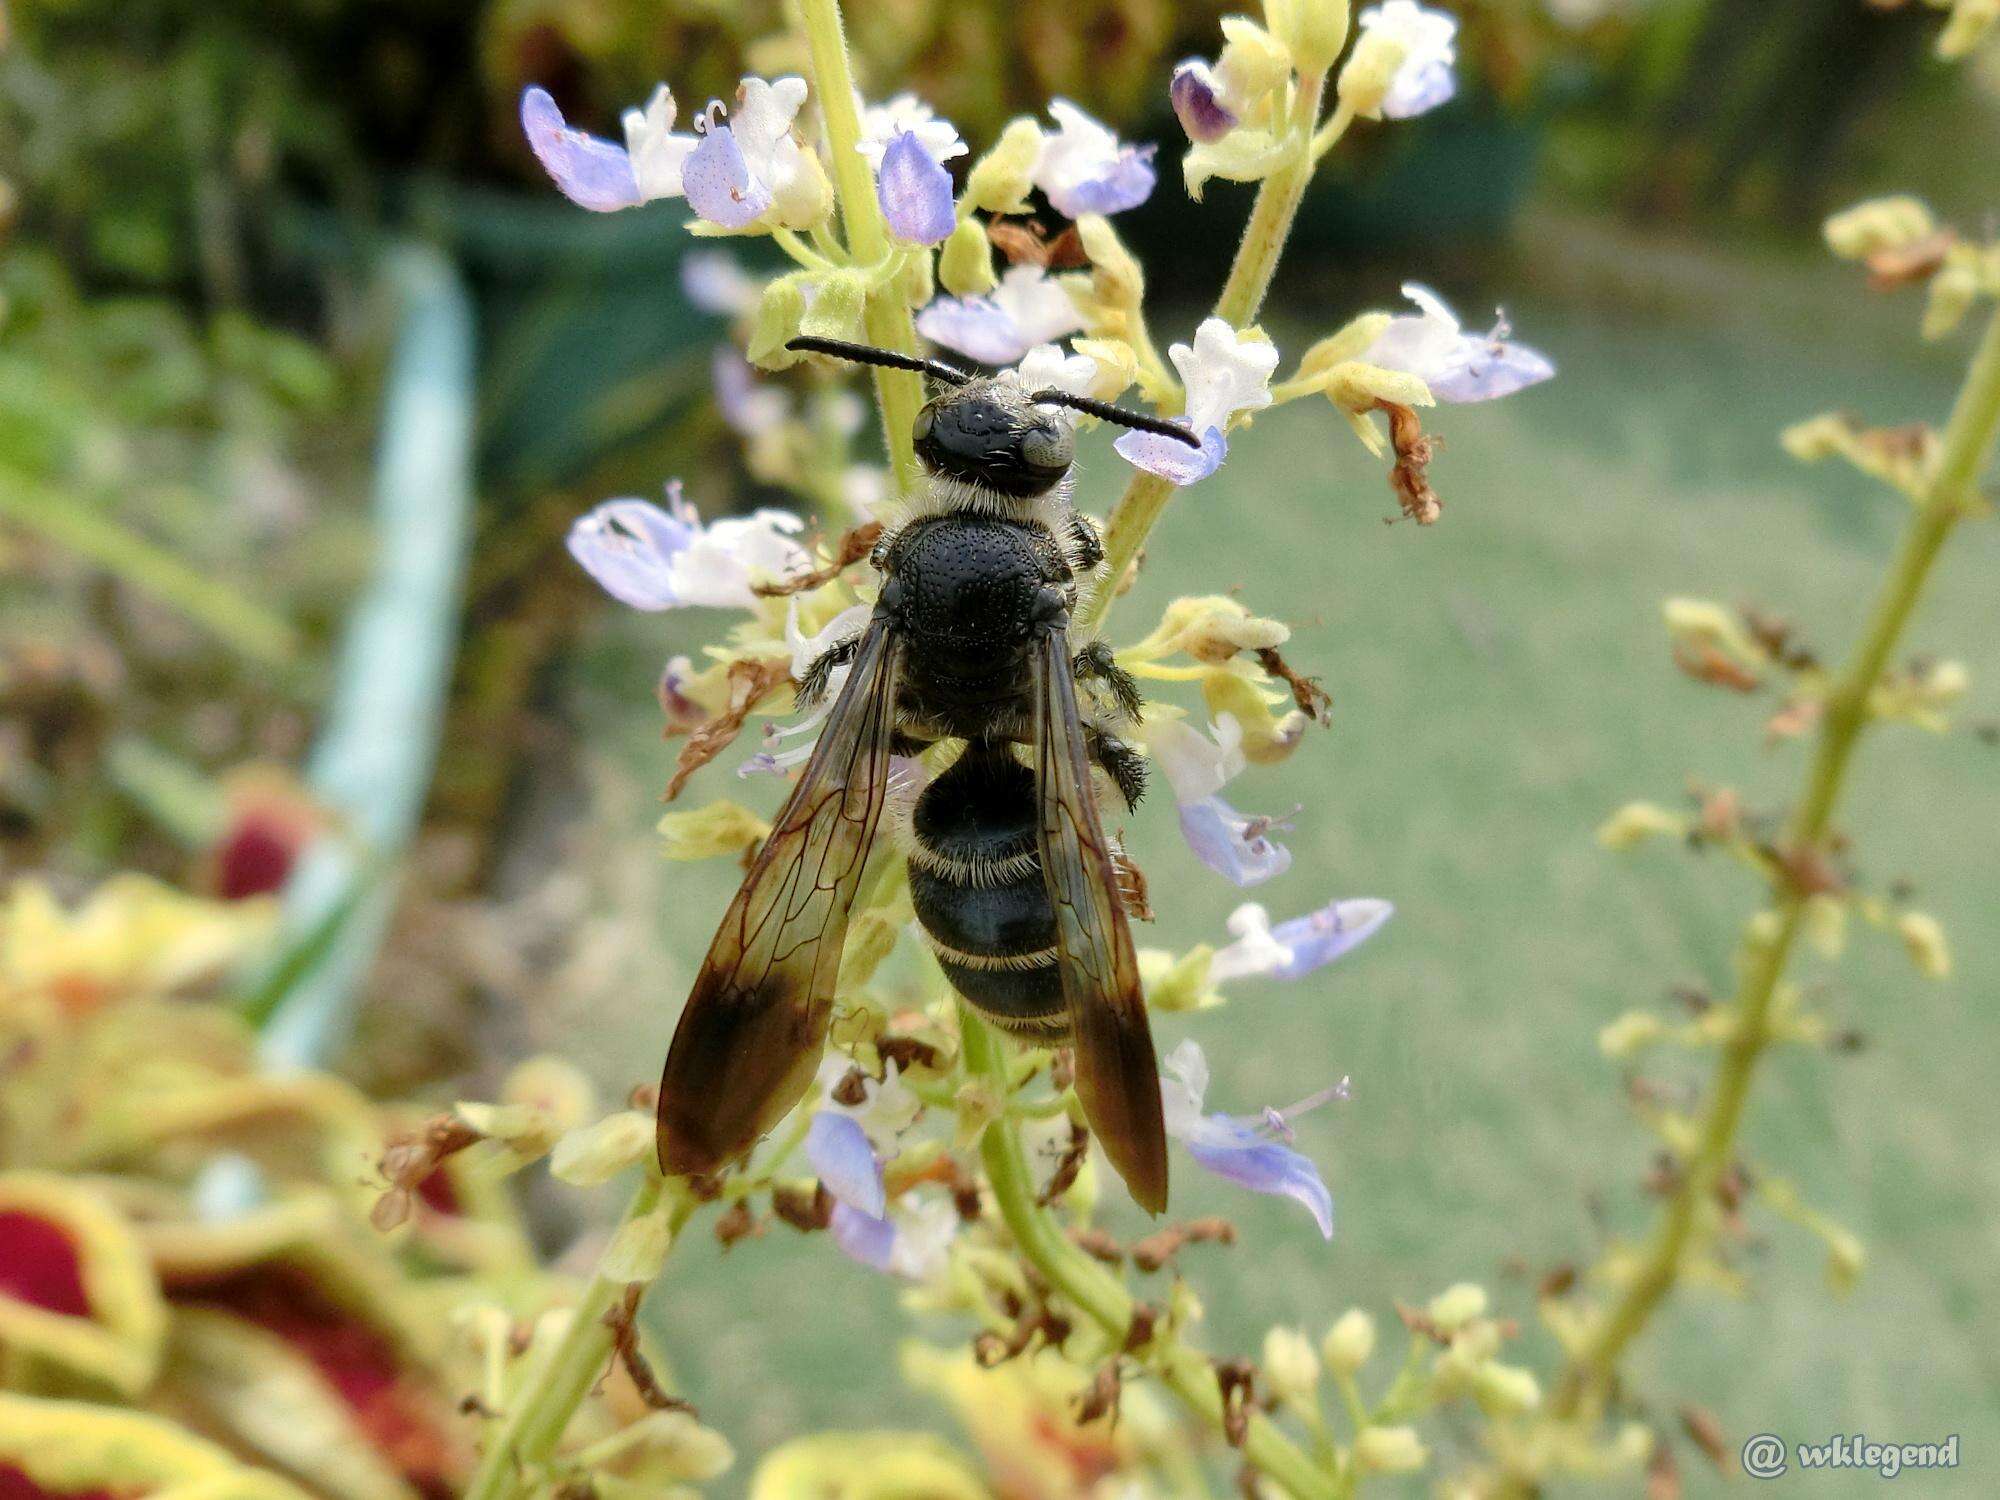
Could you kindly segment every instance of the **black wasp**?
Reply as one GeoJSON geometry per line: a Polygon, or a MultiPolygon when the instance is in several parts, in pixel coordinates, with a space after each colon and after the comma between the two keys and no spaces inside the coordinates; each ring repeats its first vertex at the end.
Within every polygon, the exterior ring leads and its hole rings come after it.
{"type": "Polygon", "coordinates": [[[1104,561],[1098,534],[1070,504],[1073,427],[1065,408],[1194,443],[1185,428],[1057,390],[1029,392],[1012,376],[976,377],[944,364],[829,339],[799,338],[789,348],[925,373],[943,387],[920,411],[912,436],[929,483],[902,523],[883,535],[870,557],[883,582],[866,630],[812,662],[798,687],[802,705],[824,696],[836,667],[849,668],[808,763],[725,915],[676,1028],[662,1078],[658,1118],[660,1163],[669,1174],[708,1175],[743,1154],[797,1102],[815,1076],[828,1024],[848,918],[888,795],[892,758],[949,739],[964,747],[915,802],[908,841],[914,910],[956,990],[992,1023],[1027,1041],[1074,1046],[1076,1090],[1087,1117],[1137,1202],[1154,1213],[1166,1207],[1168,1173],[1157,1071],[1120,881],[1121,856],[1102,828],[1091,768],[1102,767],[1129,807],[1143,788],[1143,762],[1104,719],[1137,718],[1137,687],[1100,644],[1073,651],[1068,626],[1080,592],[1104,561]],[[1113,712],[1087,715],[1078,703],[1077,679],[1100,682],[1113,712]]]}

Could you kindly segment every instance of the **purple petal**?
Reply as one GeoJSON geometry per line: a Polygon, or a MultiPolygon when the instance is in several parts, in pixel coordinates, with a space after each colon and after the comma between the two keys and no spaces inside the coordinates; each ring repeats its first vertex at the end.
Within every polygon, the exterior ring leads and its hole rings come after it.
{"type": "Polygon", "coordinates": [[[855,1261],[885,1274],[892,1272],[898,1229],[885,1217],[869,1214],[837,1200],[831,1212],[829,1230],[837,1246],[855,1261]]]}
{"type": "Polygon", "coordinates": [[[551,95],[539,87],[526,88],[520,102],[520,120],[530,147],[561,192],[576,204],[592,211],[609,212],[639,205],[643,200],[627,150],[622,146],[569,127],[551,95]]]}
{"type": "Polygon", "coordinates": [[[1271,930],[1274,941],[1291,950],[1292,959],[1270,971],[1269,978],[1293,981],[1325,965],[1367,940],[1395,913],[1391,902],[1373,899],[1356,899],[1334,903],[1323,909],[1281,923],[1271,930]]]}
{"type": "Polygon", "coordinates": [[[1125,433],[1114,442],[1114,450],[1136,467],[1181,486],[1191,485],[1215,472],[1226,458],[1227,442],[1219,428],[1212,426],[1203,431],[1201,448],[1197,449],[1158,434],[1135,431],[1125,433]]]}
{"type": "Polygon", "coordinates": [[[1270,830],[1281,825],[1268,818],[1252,818],[1240,813],[1219,796],[1212,795],[1180,806],[1179,814],[1183,835],[1199,861],[1243,889],[1261,883],[1287,871],[1293,859],[1290,850],[1268,837],[1270,830]]]}
{"type": "Polygon", "coordinates": [[[565,541],[571,554],[607,592],[631,607],[652,612],[676,607],[684,602],[674,587],[671,574],[672,558],[692,542],[692,529],[655,505],[634,498],[606,502],[576,520],[565,541]]]}
{"type": "Polygon", "coordinates": [[[884,148],[877,180],[878,203],[895,237],[912,244],[935,245],[949,236],[956,225],[951,174],[932,158],[915,132],[903,131],[884,148]]]}
{"type": "Polygon", "coordinates": [[[1445,403],[1468,403],[1500,398],[1550,378],[1556,373],[1551,360],[1533,347],[1498,340],[1466,338],[1452,359],[1426,381],[1435,399],[1445,403]]]}
{"type": "Polygon", "coordinates": [[[986,297],[957,298],[941,297],[928,304],[916,317],[917,330],[933,342],[987,365],[1000,366],[1016,364],[1031,347],[1012,315],[986,297]]]}
{"type": "Polygon", "coordinates": [[[1050,190],[1048,196],[1053,206],[1066,217],[1075,218],[1087,213],[1111,215],[1143,204],[1153,191],[1158,176],[1152,162],[1156,147],[1147,145],[1125,148],[1096,175],[1050,190]]]}
{"type": "Polygon", "coordinates": [[[1171,106],[1190,139],[1197,142],[1212,142],[1226,135],[1240,123],[1238,116],[1221,103],[1214,89],[1207,64],[1199,59],[1187,59],[1176,67],[1170,87],[1171,106]]]}
{"type": "Polygon", "coordinates": [[[837,1200],[875,1219],[884,1217],[887,1207],[882,1169],[865,1132],[853,1118],[835,1111],[823,1110],[814,1114],[805,1143],[806,1155],[829,1193],[837,1200]]]}
{"type": "Polygon", "coordinates": [[[731,129],[725,124],[711,124],[683,167],[683,188],[688,202],[701,218],[727,228],[743,228],[760,217],[772,204],[771,188],[754,178],[731,129]]]}
{"type": "Polygon", "coordinates": [[[1226,1117],[1210,1116],[1203,1119],[1202,1142],[1185,1142],[1190,1155],[1204,1168],[1236,1184],[1259,1193],[1289,1197],[1305,1206],[1312,1214],[1324,1238],[1333,1238],[1333,1208],[1331,1196],[1316,1165],[1305,1155],[1281,1143],[1266,1138],[1226,1117]]]}

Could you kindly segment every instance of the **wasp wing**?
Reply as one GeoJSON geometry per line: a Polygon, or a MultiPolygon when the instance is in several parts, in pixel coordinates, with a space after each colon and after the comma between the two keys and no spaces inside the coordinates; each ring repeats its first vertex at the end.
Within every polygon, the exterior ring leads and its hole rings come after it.
{"type": "Polygon", "coordinates": [[[1058,961],[1075,1051],[1075,1086],[1084,1111],[1114,1165],[1141,1207],[1158,1214],[1166,1207],[1168,1174],[1159,1080],[1135,953],[1108,843],[1099,818],[1086,741],[1078,710],[1066,632],[1056,629],[1041,637],[1035,660],[1035,735],[1037,766],[1039,852],[1046,886],[1057,916],[1058,961]]]}
{"type": "Polygon", "coordinates": [[[746,1152],[803,1094],[817,1068],[832,1003],[847,923],[884,803],[889,777],[901,643],[887,625],[877,620],[864,633],[847,677],[803,772],[723,919],[682,1013],[665,1063],[658,1106],[658,1154],[663,1171],[679,1175],[709,1174],[746,1152]]]}

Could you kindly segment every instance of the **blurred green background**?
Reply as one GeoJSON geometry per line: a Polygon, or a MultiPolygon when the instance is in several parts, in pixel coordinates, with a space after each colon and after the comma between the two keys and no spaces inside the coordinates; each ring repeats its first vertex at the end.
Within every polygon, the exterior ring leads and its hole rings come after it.
{"type": "MultiPolygon", "coordinates": [[[[1681,983],[1719,986],[1752,889],[1741,870],[1662,849],[1609,857],[1591,830],[1629,797],[1675,802],[1692,776],[1775,808],[1798,779],[1799,746],[1763,747],[1760,705],[1695,686],[1668,665],[1657,600],[1681,592],[1772,606],[1836,655],[1880,566],[1903,503],[1841,472],[1794,467],[1774,442],[1783,424],[1834,406],[1885,424],[1941,415],[1961,350],[1918,346],[1911,297],[1871,300],[1818,252],[1818,216],[1860,194],[1904,187],[1971,221],[1992,209],[2000,82],[1992,56],[1952,73],[1928,57],[1926,15],[1818,0],[1769,4],[1491,1],[1465,7],[1465,97],[1408,129],[1367,132],[1310,201],[1273,305],[1278,342],[1295,348],[1413,276],[1440,286],[1473,323],[1497,300],[1562,374],[1524,398],[1444,415],[1438,528],[1398,526],[1378,472],[1331,413],[1290,408],[1261,422],[1219,478],[1179,498],[1113,631],[1138,633],[1174,594],[1231,590],[1296,628],[1294,659],[1334,693],[1334,723],[1241,800],[1299,812],[1291,873],[1254,893],[1281,916],[1344,894],[1392,898],[1399,918],[1340,968],[1159,1029],[1203,1041],[1228,1106],[1284,1102],[1349,1072],[1355,1099],[1303,1127],[1334,1184],[1342,1232],[1323,1246],[1295,1209],[1184,1179],[1184,1207],[1234,1216],[1247,1247],[1194,1251],[1218,1346],[1478,1278],[1527,1323],[1538,1278],[1642,1219],[1644,1149],[1596,1030],[1681,983]]],[[[711,619],[632,616],[599,597],[561,552],[562,530],[590,502],[683,476],[705,511],[767,499],[741,470],[706,392],[713,324],[682,301],[674,213],[589,216],[556,202],[516,139],[512,101],[534,79],[594,129],[663,75],[689,100],[792,57],[781,4],[552,0],[467,5],[310,0],[255,6],[66,0],[17,13],[0,59],[0,164],[8,219],[0,349],[0,869],[81,888],[116,867],[211,880],[214,790],[247,765],[297,766],[326,727],[333,644],[375,557],[369,494],[391,354],[408,311],[379,273],[388,246],[435,246],[473,299],[476,505],[444,744],[403,891],[341,1066],[375,1088],[440,1100],[479,1094],[518,1056],[557,1050],[618,1091],[648,1079],[734,870],[659,861],[651,832],[671,758],[651,692],[661,661],[711,633],[711,619]]],[[[1890,728],[1866,746],[1848,818],[1878,889],[1905,877],[1951,933],[1959,972],[1946,987],[1920,982],[1887,937],[1859,931],[1824,1005],[1865,1039],[1851,1055],[1776,1057],[1749,1126],[1753,1148],[1870,1245],[1869,1272],[1844,1301],[1824,1290],[1810,1237],[1778,1231],[1749,1257],[1754,1298],[1685,1297],[1636,1362],[1645,1400],[1711,1404],[1730,1431],[1964,1440],[1968,1466],[1923,1493],[1987,1494],[1978,1457],[2000,1441],[2000,1319],[1994,1310],[1999,944],[1992,890],[2000,751],[1979,737],[1890,728]]],[[[851,7],[870,94],[917,86],[979,146],[1011,112],[1064,93],[1162,148],[1162,189],[1129,225],[1159,298],[1157,331],[1184,337],[1227,256],[1248,195],[1220,185],[1191,220],[1162,82],[1176,56],[1214,50],[1215,5],[900,3],[851,7]]],[[[653,1309],[707,1417],[750,1450],[818,1424],[942,1421],[895,1377],[896,1289],[783,1230],[726,1254],[706,1244],[676,1263],[653,1309]]],[[[1981,527],[1954,548],[1916,642],[1972,668],[1968,722],[1997,719],[1991,583],[2000,545],[1981,527]]],[[[1169,949],[1215,938],[1240,893],[1186,869],[1168,808],[1151,803],[1131,829],[1169,949]]],[[[1087,443],[1081,497],[1101,513],[1121,472],[1101,434],[1087,443]]],[[[713,767],[711,793],[777,800],[713,767]]],[[[554,1202],[541,1206],[551,1246],[578,1228],[554,1202]]]]}

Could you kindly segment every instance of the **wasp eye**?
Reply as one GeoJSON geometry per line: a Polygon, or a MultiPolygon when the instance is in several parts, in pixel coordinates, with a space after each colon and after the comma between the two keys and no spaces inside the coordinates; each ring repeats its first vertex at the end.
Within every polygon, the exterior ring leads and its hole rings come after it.
{"type": "Polygon", "coordinates": [[[920,409],[913,423],[912,436],[914,440],[921,441],[929,436],[933,426],[934,418],[933,406],[927,404],[920,409]]]}
{"type": "Polygon", "coordinates": [[[1052,424],[1038,423],[1024,434],[1021,445],[1021,453],[1025,462],[1034,469],[1047,472],[1060,472],[1068,469],[1073,459],[1074,446],[1072,434],[1066,428],[1052,424]]]}

